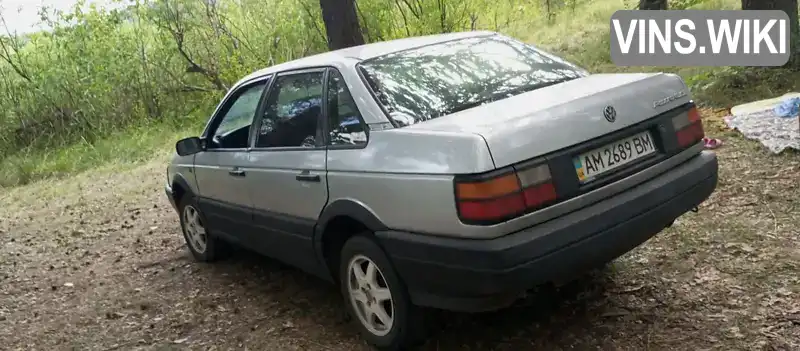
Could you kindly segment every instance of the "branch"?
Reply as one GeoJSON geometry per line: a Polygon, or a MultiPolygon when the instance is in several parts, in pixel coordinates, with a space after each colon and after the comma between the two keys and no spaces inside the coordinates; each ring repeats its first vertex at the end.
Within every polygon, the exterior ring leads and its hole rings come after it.
{"type": "MultiPolygon", "coordinates": [[[[369,39],[369,41],[373,41],[372,34],[368,26],[366,18],[360,8],[358,1],[354,1],[356,9],[358,16],[364,21],[360,21],[360,23],[362,23],[364,30],[363,30],[366,34],[369,39]]],[[[384,39],[382,34],[381,34],[379,30],[376,36],[377,40],[379,41],[383,41],[384,39]]]]}
{"type": "Polygon", "coordinates": [[[8,46],[0,39],[0,46],[2,46],[2,53],[0,53],[0,58],[11,66],[12,69],[22,78],[30,83],[33,83],[30,75],[26,72],[19,62],[15,62],[13,58],[15,57],[19,58],[18,38],[16,34],[11,34],[4,16],[0,15],[0,22],[4,28],[10,42],[8,46]],[[11,50],[9,50],[9,46],[11,46],[11,50]]]}
{"type": "Polygon", "coordinates": [[[176,90],[182,92],[213,92],[214,90],[202,87],[189,85],[185,85],[176,90]]]}
{"type": "Polygon", "coordinates": [[[220,20],[226,23],[224,30],[228,33],[229,37],[238,41],[238,44],[246,49],[256,56],[261,55],[253,49],[246,36],[246,32],[243,30],[232,21],[222,14],[218,14],[220,20]],[[233,31],[234,29],[242,36],[238,37],[234,36],[233,31]],[[226,30],[229,25],[233,30],[226,30]]]}
{"type": "Polygon", "coordinates": [[[178,53],[190,66],[186,71],[198,72],[204,76],[219,90],[228,90],[228,88],[221,80],[217,72],[205,68],[195,61],[185,48],[185,28],[182,24],[182,17],[179,9],[173,10],[170,6],[171,1],[165,1],[167,15],[167,19],[162,19],[156,23],[158,27],[167,31],[171,34],[175,42],[178,53]]]}
{"type": "Polygon", "coordinates": [[[409,0],[402,0],[406,5],[412,13],[417,19],[420,19],[421,14],[422,14],[420,10],[419,14],[416,9],[407,1],[409,0]]]}
{"type": "Polygon", "coordinates": [[[313,13],[312,13],[310,8],[305,2],[301,1],[300,2],[300,3],[309,18],[312,22],[314,26],[314,27],[323,40],[323,42],[327,42],[328,41],[327,37],[322,31],[314,17],[313,13]]]}
{"type": "Polygon", "coordinates": [[[408,24],[408,20],[400,2],[399,1],[401,0],[396,0],[395,2],[397,5],[404,23],[404,27],[407,33],[407,36],[410,37],[411,33],[408,24]]]}

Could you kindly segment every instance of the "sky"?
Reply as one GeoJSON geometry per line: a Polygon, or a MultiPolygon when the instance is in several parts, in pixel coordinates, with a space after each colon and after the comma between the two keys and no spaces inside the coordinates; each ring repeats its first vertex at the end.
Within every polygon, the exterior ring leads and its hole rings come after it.
{"type": "MultiPolygon", "coordinates": [[[[10,31],[20,34],[46,29],[47,27],[40,24],[41,20],[38,14],[39,9],[44,6],[55,9],[66,10],[74,6],[77,0],[0,0],[0,13],[4,19],[10,31]]],[[[87,0],[86,4],[94,3],[106,7],[113,1],[109,0],[87,0]]],[[[5,32],[4,28],[0,32],[5,32]]]]}

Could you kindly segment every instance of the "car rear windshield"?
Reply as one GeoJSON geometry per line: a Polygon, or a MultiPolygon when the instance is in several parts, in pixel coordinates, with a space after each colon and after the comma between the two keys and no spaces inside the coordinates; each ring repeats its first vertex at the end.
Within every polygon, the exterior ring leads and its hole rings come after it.
{"type": "Polygon", "coordinates": [[[585,76],[586,71],[559,58],[513,39],[499,35],[493,35],[450,41],[394,53],[366,60],[359,64],[361,72],[396,126],[404,126],[421,122],[565,81],[585,76]]]}

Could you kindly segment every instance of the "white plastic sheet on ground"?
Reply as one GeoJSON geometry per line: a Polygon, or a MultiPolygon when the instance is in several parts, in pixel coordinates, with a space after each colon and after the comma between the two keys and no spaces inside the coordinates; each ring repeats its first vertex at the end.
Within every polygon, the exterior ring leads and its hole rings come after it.
{"type": "Polygon", "coordinates": [[[773,153],[778,154],[788,149],[800,150],[800,125],[797,116],[789,118],[779,117],[773,112],[773,108],[782,101],[787,98],[798,95],[797,93],[791,93],[778,98],[738,106],[731,109],[732,115],[724,118],[728,126],[741,132],[746,138],[758,141],[773,153]]]}

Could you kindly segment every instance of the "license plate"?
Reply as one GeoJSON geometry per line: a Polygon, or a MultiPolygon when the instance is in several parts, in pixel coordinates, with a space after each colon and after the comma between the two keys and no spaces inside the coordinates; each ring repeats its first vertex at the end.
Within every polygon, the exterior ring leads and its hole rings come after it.
{"type": "Polygon", "coordinates": [[[601,175],[623,166],[633,163],[656,152],[656,149],[651,136],[649,132],[643,132],[633,136],[613,142],[604,146],[582,154],[573,159],[576,172],[581,183],[589,182],[601,175]]]}

